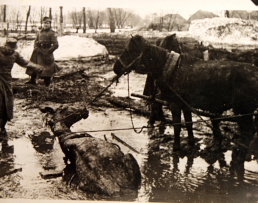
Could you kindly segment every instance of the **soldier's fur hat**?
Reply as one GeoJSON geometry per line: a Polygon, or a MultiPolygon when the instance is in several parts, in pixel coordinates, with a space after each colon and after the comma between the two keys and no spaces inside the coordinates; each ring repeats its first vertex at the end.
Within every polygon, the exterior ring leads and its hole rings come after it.
{"type": "Polygon", "coordinates": [[[16,49],[17,48],[17,44],[18,40],[16,37],[8,37],[6,40],[6,46],[11,47],[9,48],[16,49]]]}
{"type": "Polygon", "coordinates": [[[45,17],[41,20],[44,22],[50,22],[50,24],[52,20],[50,19],[52,18],[47,17],[45,17]]]}

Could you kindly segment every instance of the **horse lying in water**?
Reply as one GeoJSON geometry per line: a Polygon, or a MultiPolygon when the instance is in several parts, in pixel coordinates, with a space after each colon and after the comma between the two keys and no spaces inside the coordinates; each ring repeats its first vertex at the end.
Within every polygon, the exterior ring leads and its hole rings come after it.
{"type": "Polygon", "coordinates": [[[130,73],[131,70],[137,70],[138,67],[145,66],[145,73],[151,73],[154,77],[161,90],[163,98],[170,104],[170,109],[172,113],[173,121],[178,125],[174,125],[174,135],[175,137],[173,149],[180,150],[181,111],[190,110],[194,112],[197,108],[208,112],[212,117],[212,123],[214,127],[213,145],[221,149],[221,143],[223,138],[221,133],[216,131],[219,127],[219,119],[215,119],[225,111],[232,109],[234,113],[238,118],[236,119],[239,127],[241,144],[237,151],[240,162],[244,162],[248,149],[249,144],[253,138],[255,132],[255,128],[253,122],[253,114],[258,105],[258,67],[248,63],[242,63],[230,61],[205,61],[186,55],[181,55],[180,59],[181,61],[172,74],[164,76],[164,69],[169,53],[163,48],[152,45],[141,36],[136,36],[131,38],[127,44],[125,49],[118,59],[115,63],[113,69],[115,73],[119,76],[130,73]]]}
{"type": "Polygon", "coordinates": [[[138,163],[131,154],[124,154],[117,145],[101,139],[95,138],[86,133],[77,133],[71,132],[70,127],[75,123],[82,119],[86,119],[89,113],[87,109],[73,106],[61,106],[56,109],[49,107],[41,108],[41,112],[46,113],[45,119],[48,126],[49,125],[54,134],[58,139],[62,150],[65,155],[64,161],[67,165],[64,170],[64,174],[63,176],[64,180],[87,192],[98,193],[108,195],[119,194],[128,191],[137,191],[141,181],[141,175],[138,163]]]}

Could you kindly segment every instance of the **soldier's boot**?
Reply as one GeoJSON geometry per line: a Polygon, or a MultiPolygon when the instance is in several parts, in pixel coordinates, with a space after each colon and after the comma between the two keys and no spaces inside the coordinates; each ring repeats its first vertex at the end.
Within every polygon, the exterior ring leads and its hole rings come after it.
{"type": "Polygon", "coordinates": [[[8,138],[7,132],[6,131],[5,126],[7,122],[8,121],[4,119],[0,119],[0,142],[2,142],[2,144],[7,144],[8,138]]]}
{"type": "Polygon", "coordinates": [[[44,78],[44,82],[46,87],[47,87],[51,84],[52,80],[52,78],[50,77],[46,77],[48,78],[44,78]]]}
{"type": "Polygon", "coordinates": [[[24,84],[28,84],[37,85],[37,74],[33,73],[31,76],[30,80],[24,84]]]}

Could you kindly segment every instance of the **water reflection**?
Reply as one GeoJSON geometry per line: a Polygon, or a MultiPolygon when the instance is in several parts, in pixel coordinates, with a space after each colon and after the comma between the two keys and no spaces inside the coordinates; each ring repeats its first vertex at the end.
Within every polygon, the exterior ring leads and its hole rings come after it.
{"type": "Polygon", "coordinates": [[[148,188],[144,196],[151,202],[206,202],[253,202],[258,201],[258,189],[257,182],[258,174],[255,172],[245,171],[244,181],[239,181],[236,177],[231,175],[229,167],[225,166],[225,162],[218,162],[220,165],[211,165],[199,157],[195,157],[191,155],[181,156],[178,154],[174,154],[165,160],[163,155],[152,150],[151,149],[142,171],[145,177],[145,181],[143,181],[143,188],[148,188]],[[205,162],[199,169],[195,163],[196,162],[200,162],[205,162]]]}
{"type": "Polygon", "coordinates": [[[36,151],[40,153],[47,153],[53,150],[54,144],[54,139],[55,139],[53,135],[52,136],[49,132],[43,131],[45,132],[42,132],[38,135],[34,135],[30,136],[33,146],[36,151]]]}
{"type": "Polygon", "coordinates": [[[20,169],[14,169],[14,157],[13,155],[14,149],[13,145],[9,145],[7,141],[3,142],[0,142],[0,146],[1,150],[0,151],[0,178],[13,173],[20,171],[20,169]]]}

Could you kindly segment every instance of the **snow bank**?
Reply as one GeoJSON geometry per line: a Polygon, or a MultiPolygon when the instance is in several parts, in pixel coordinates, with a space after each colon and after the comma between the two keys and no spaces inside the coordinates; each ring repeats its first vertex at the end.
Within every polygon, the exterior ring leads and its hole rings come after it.
{"type": "MultiPolygon", "coordinates": [[[[59,47],[54,53],[55,59],[56,60],[68,60],[81,58],[93,56],[104,55],[108,55],[108,52],[105,46],[102,45],[95,41],[94,39],[90,38],[75,36],[61,36],[63,37],[58,37],[59,47]]],[[[29,60],[33,50],[33,47],[34,41],[26,41],[22,40],[18,42],[18,47],[17,51],[26,59],[29,60]]],[[[13,68],[12,73],[13,77],[25,78],[28,77],[25,73],[25,69],[15,64],[13,68]]],[[[0,45],[4,45],[6,40],[6,38],[0,38],[0,45]]]]}
{"type": "MultiPolygon", "coordinates": [[[[100,44],[93,39],[92,38],[88,38],[76,36],[61,36],[63,37],[58,37],[59,47],[54,53],[55,59],[58,60],[65,60],[76,59],[85,57],[103,55],[107,55],[108,53],[106,47],[100,44]]],[[[18,49],[16,50],[20,52],[20,53],[25,59],[29,59],[32,53],[33,49],[33,45],[34,41],[25,41],[21,40],[18,44],[18,49]]],[[[0,38],[0,43],[2,46],[5,42],[5,38],[0,38]]]]}
{"type": "Polygon", "coordinates": [[[221,43],[234,44],[249,45],[258,46],[258,22],[253,20],[244,20],[237,18],[213,18],[211,19],[194,20],[191,24],[189,28],[189,33],[190,33],[201,41],[208,41],[212,43],[221,43]]]}
{"type": "Polygon", "coordinates": [[[58,60],[66,60],[80,58],[91,56],[106,55],[108,55],[108,51],[107,51],[106,47],[100,44],[93,39],[92,38],[88,38],[76,36],[64,36],[58,38],[59,44],[60,44],[59,48],[55,51],[55,59],[58,60]]]}

